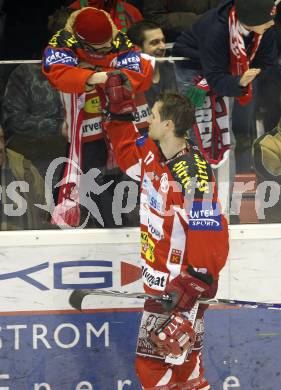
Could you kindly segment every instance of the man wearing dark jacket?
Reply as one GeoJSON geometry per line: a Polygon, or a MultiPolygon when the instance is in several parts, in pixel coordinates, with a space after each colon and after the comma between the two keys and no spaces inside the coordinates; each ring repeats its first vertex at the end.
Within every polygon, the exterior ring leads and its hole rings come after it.
{"type": "Polygon", "coordinates": [[[218,96],[240,97],[246,94],[247,87],[255,78],[258,74],[274,64],[277,55],[273,28],[274,23],[273,19],[275,10],[274,0],[262,0],[258,1],[252,0],[224,0],[218,7],[208,11],[189,29],[184,31],[174,44],[173,55],[188,57],[189,61],[177,62],[177,74],[181,82],[185,81],[190,69],[197,73],[202,73],[210,86],[218,96]],[[249,69],[243,72],[238,67],[230,69],[233,62],[237,63],[233,57],[230,42],[231,37],[233,40],[242,39],[241,45],[243,45],[250,64],[249,69]],[[236,21],[232,23],[230,15],[232,9],[236,16],[236,21]],[[232,34],[231,30],[237,30],[238,34],[232,34]]]}
{"type": "MultiPolygon", "coordinates": [[[[270,70],[277,58],[277,53],[273,27],[276,8],[273,0],[223,0],[218,7],[208,11],[188,29],[179,36],[173,48],[173,55],[187,57],[188,61],[177,61],[176,66],[176,75],[180,92],[185,94],[195,83],[194,78],[198,76],[203,77],[206,81],[204,88],[209,90],[209,95],[214,95],[223,98],[228,114],[228,118],[220,130],[224,131],[227,126],[230,133],[230,164],[229,168],[230,174],[224,173],[223,181],[233,183],[235,174],[235,162],[234,153],[235,139],[232,132],[232,121],[231,116],[234,100],[241,106],[249,105],[244,110],[243,120],[252,116],[251,103],[253,99],[253,82],[260,73],[270,70]]],[[[214,144],[214,139],[212,131],[212,124],[216,122],[216,118],[208,124],[204,123],[205,129],[209,128],[209,136],[212,143],[210,149],[215,149],[218,145],[214,144]]],[[[201,133],[199,137],[201,143],[206,134],[201,133]]],[[[201,117],[206,118],[208,113],[200,113],[201,117]]],[[[221,171],[229,164],[223,164],[221,171]]],[[[197,81],[197,93],[199,85],[197,81]]]]}

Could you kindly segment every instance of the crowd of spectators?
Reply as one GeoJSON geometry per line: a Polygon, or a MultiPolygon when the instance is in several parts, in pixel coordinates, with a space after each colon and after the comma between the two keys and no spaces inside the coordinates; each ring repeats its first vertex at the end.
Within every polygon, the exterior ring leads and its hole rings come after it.
{"type": "MultiPolygon", "coordinates": [[[[203,21],[209,22],[207,11],[229,6],[230,0],[179,0],[175,1],[161,0],[90,0],[86,1],[56,0],[50,2],[39,10],[38,3],[14,9],[8,1],[2,0],[0,4],[0,51],[2,60],[40,60],[50,37],[64,27],[71,14],[85,5],[106,10],[117,27],[144,53],[156,58],[151,87],[147,91],[136,94],[136,104],[142,109],[135,114],[135,122],[141,134],[146,134],[148,116],[157,97],[161,92],[176,91],[186,94],[186,86],[192,84],[195,76],[202,76],[202,63],[206,70],[206,48],[201,44],[208,34],[203,21]],[[183,59],[177,57],[189,57],[189,66],[183,59]],[[172,62],[171,55],[178,59],[172,62]]],[[[63,176],[64,163],[57,163],[50,183],[43,183],[50,164],[57,158],[65,159],[68,155],[70,141],[66,126],[64,101],[60,92],[51,85],[41,70],[41,63],[1,63],[0,76],[1,127],[0,131],[1,207],[1,230],[52,228],[50,213],[36,208],[34,204],[49,204],[52,200],[57,204],[59,182],[63,176]],[[25,216],[7,216],[5,204],[10,202],[4,187],[13,180],[23,180],[27,177],[29,185],[29,197],[20,187],[16,190],[26,201],[30,212],[25,216]]],[[[279,185],[281,174],[281,144],[280,137],[281,87],[281,4],[277,8],[274,26],[269,26],[270,33],[266,35],[260,61],[257,67],[267,66],[269,61],[266,52],[276,60],[269,72],[256,75],[253,85],[253,100],[248,106],[242,106],[236,101],[233,105],[230,129],[236,139],[236,147],[231,164],[234,174],[250,174],[260,182],[265,178],[275,180],[279,185]],[[269,163],[274,157],[274,164],[269,163]],[[274,45],[278,51],[273,52],[274,45]]],[[[99,143],[83,143],[84,160],[83,173],[87,174],[92,168],[100,170],[96,182],[100,188],[106,188],[101,195],[90,191],[89,195],[101,213],[104,225],[92,216],[85,227],[107,227],[138,226],[138,199],[135,207],[127,215],[123,215],[121,225],[112,216],[111,204],[121,181],[129,182],[122,199],[124,210],[130,197],[130,179],[108,160],[106,144],[101,140],[99,143]]],[[[225,82],[218,87],[212,84],[219,96],[237,96],[237,89],[228,90],[225,82]]],[[[216,41],[218,47],[213,47],[221,66],[228,66],[224,53],[219,53],[220,42],[216,41]]],[[[267,217],[267,222],[280,222],[278,212],[273,212],[267,217]]],[[[82,208],[81,219],[86,217],[88,210],[82,208]]],[[[16,210],[18,206],[16,196],[11,202],[16,210]]]]}

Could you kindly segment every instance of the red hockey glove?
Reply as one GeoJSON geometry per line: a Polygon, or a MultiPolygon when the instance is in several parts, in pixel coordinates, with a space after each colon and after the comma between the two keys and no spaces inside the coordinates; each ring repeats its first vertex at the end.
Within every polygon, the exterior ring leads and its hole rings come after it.
{"type": "Polygon", "coordinates": [[[202,273],[194,270],[193,267],[189,266],[187,271],[183,272],[169,283],[166,287],[164,294],[170,295],[172,300],[171,302],[163,302],[162,304],[165,310],[170,311],[174,309],[180,311],[190,311],[195,304],[197,299],[207,290],[208,290],[213,283],[213,279],[211,274],[206,273],[202,273]]]}
{"type": "Polygon", "coordinates": [[[173,313],[158,329],[151,331],[150,338],[153,343],[156,347],[159,354],[163,356],[172,355],[172,357],[177,357],[186,351],[191,350],[195,342],[196,337],[190,321],[185,318],[182,314],[178,313],[173,313]]]}
{"type": "Polygon", "coordinates": [[[107,73],[108,79],[105,84],[105,93],[107,102],[106,106],[106,110],[111,114],[119,115],[130,114],[136,111],[136,109],[133,98],[132,88],[130,83],[126,75],[117,69],[116,71],[109,72],[107,73]]]}

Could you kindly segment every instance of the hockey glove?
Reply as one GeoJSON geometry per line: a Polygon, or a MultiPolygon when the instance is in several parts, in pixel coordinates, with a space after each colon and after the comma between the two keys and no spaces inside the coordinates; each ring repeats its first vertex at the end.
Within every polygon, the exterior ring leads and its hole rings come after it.
{"type": "Polygon", "coordinates": [[[106,111],[114,116],[115,115],[119,116],[131,114],[136,111],[136,109],[133,98],[133,94],[131,85],[126,75],[120,71],[116,70],[117,71],[107,72],[108,79],[105,84],[105,88],[104,90],[106,97],[106,111]]]}
{"type": "Polygon", "coordinates": [[[174,309],[180,311],[190,311],[195,304],[198,298],[207,290],[208,290],[213,283],[213,279],[212,275],[195,271],[190,265],[187,270],[183,272],[169,283],[166,287],[164,294],[168,294],[171,298],[171,302],[163,302],[162,305],[166,311],[170,311],[174,309]]]}
{"type": "Polygon", "coordinates": [[[185,318],[182,314],[178,313],[173,313],[160,327],[155,330],[151,331],[150,336],[151,341],[155,346],[159,354],[163,356],[172,355],[172,357],[177,357],[184,353],[188,349],[190,352],[195,342],[195,333],[193,329],[190,321],[185,318]]]}

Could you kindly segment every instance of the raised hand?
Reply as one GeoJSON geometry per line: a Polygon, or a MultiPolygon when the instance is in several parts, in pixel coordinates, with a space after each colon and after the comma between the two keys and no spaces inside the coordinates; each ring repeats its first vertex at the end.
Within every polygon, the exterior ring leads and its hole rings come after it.
{"type": "Polygon", "coordinates": [[[257,68],[252,68],[248,70],[241,76],[239,83],[239,85],[243,87],[247,87],[249,83],[251,83],[257,76],[261,71],[261,69],[257,68]]]}

